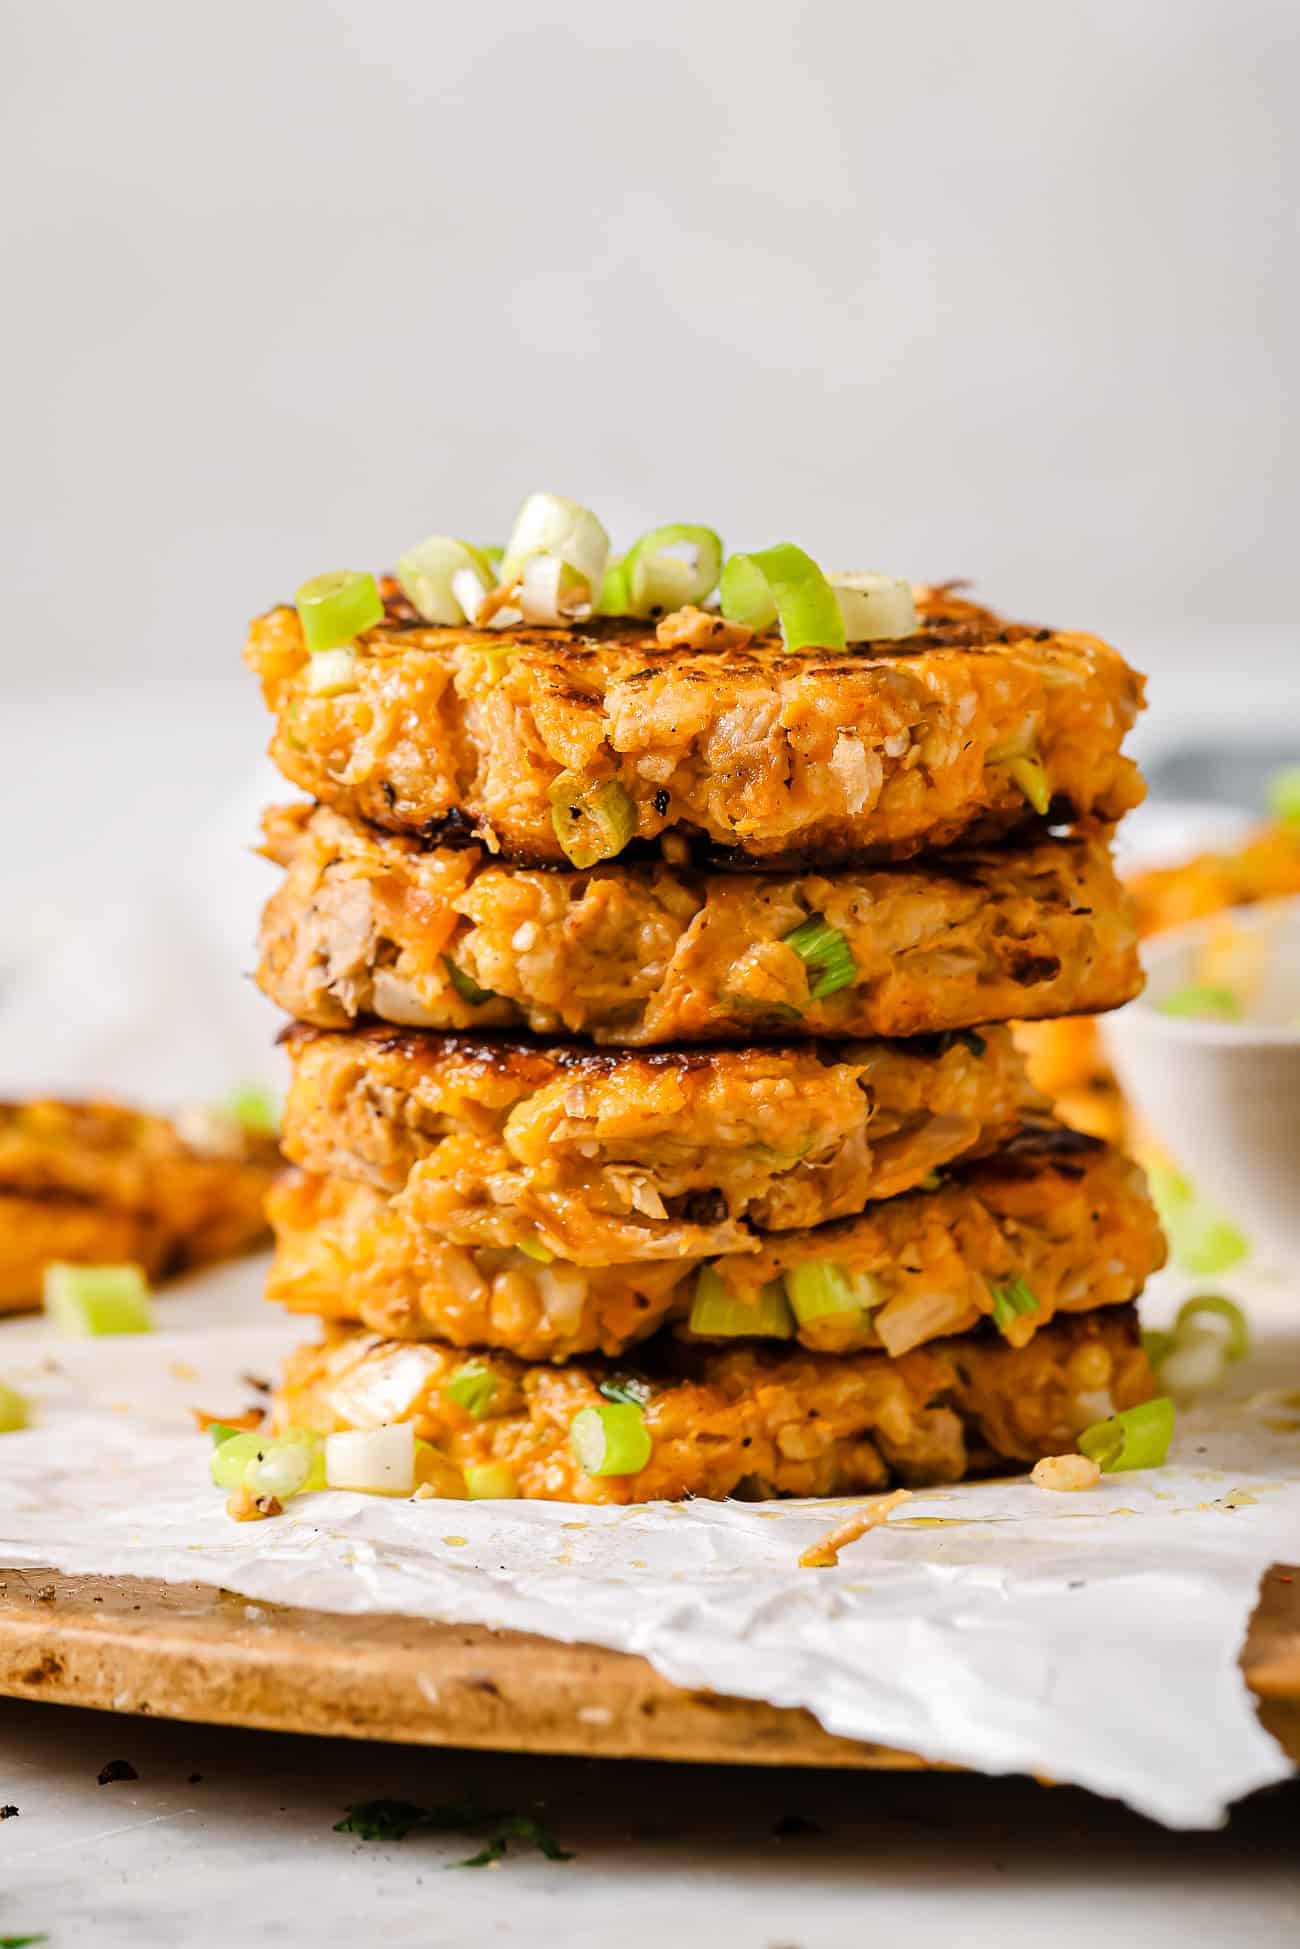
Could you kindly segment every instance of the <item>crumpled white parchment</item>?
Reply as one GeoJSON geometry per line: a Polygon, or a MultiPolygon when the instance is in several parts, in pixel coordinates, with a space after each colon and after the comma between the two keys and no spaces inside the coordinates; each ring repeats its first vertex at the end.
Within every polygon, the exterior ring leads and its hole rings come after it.
{"type": "Polygon", "coordinates": [[[13,1322],[0,1340],[2,1374],[38,1403],[39,1424],[0,1443],[0,1565],[216,1583],[250,1597],[352,1613],[392,1611],[520,1629],[639,1652],[676,1683],[809,1708],[829,1730],[993,1772],[1028,1770],[1115,1796],[1173,1827],[1214,1825],[1234,1799],[1289,1772],[1285,1756],[1258,1724],[1236,1661],[1264,1568],[1300,1555],[1300,1406],[1287,1407],[1278,1390],[1300,1387],[1300,1340],[1270,1339],[1234,1378],[1235,1399],[1182,1415],[1173,1467],[1107,1478],[1089,1494],[1047,1495],[1022,1479],[921,1492],[826,1571],[800,1570],[797,1555],[852,1503],[652,1505],[631,1509],[529,1503],[395,1502],[334,1492],[298,1499],[275,1521],[234,1525],[207,1479],[208,1443],[193,1432],[191,1406],[228,1413],[251,1399],[243,1374],[270,1374],[311,1323],[277,1318],[257,1298],[263,1268],[256,1262],[207,1274],[158,1304],[164,1329],[151,1337],[58,1342],[42,1321],[13,1322]]]}

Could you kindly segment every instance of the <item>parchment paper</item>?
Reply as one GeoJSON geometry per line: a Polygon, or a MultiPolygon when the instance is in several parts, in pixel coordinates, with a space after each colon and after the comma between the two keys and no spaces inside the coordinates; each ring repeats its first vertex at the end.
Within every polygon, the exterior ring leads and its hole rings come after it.
{"type": "MultiPolygon", "coordinates": [[[[354,1613],[386,1611],[504,1626],[640,1652],[675,1682],[810,1709],[830,1730],[994,1772],[1027,1770],[1117,1796],[1172,1827],[1214,1825],[1234,1798],[1286,1775],[1288,1762],[1259,1724],[1235,1662],[1264,1568],[1300,1554],[1300,1407],[1281,1398],[1288,1385],[1300,1390],[1300,1348],[1284,1336],[1263,1343],[1226,1400],[1181,1416],[1175,1467],[1106,1478],[1094,1493],[1051,1496],[1020,1479],[919,1493],[888,1524],[845,1550],[836,1570],[800,1570],[796,1556],[852,1503],[654,1505],[628,1510],[533,1503],[397,1502],[333,1492],[296,1500],[278,1520],[235,1525],[207,1478],[208,1442],[195,1434],[191,1406],[229,1413],[257,1398],[242,1375],[269,1376],[310,1324],[279,1319],[257,1298],[263,1268],[256,1262],[206,1275],[160,1306],[165,1329],[153,1336],[89,1342],[57,1341],[42,1321],[11,1324],[0,1343],[3,1375],[38,1401],[40,1425],[0,1440],[0,1564],[215,1583],[250,1597],[354,1613]]],[[[1256,1314],[1285,1313],[1285,1295],[1257,1293],[1256,1314]]]]}

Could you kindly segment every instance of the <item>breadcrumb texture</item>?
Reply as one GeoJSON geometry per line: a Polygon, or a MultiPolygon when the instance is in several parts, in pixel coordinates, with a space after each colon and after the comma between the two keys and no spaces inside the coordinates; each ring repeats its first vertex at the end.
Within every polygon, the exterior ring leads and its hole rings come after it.
{"type": "Polygon", "coordinates": [[[588,1267],[635,1259],[680,1259],[756,1249],[755,1232],[818,1225],[909,1189],[961,1156],[987,1152],[1014,1135],[1027,1112],[1046,1107],[1029,1089],[1007,1029],[907,1041],[618,1052],[389,1030],[331,1033],[298,1028],[287,1037],[293,1065],[282,1139],[287,1156],[313,1173],[357,1180],[392,1195],[408,1222],[454,1244],[529,1248],[539,1256],[588,1267]]]}
{"type": "Polygon", "coordinates": [[[186,1139],[172,1122],[107,1101],[40,1100],[0,1105],[0,1311],[22,1310],[40,1305],[44,1267],[55,1260],[77,1263],[139,1263],[153,1279],[252,1249],[265,1235],[264,1199],[280,1159],[277,1145],[223,1121],[206,1125],[206,1149],[186,1139]]]}
{"type": "Polygon", "coordinates": [[[445,1030],[519,1028],[637,1046],[732,1038],[919,1034],[1017,1017],[1027,1019],[1101,1011],[1130,1000],[1142,985],[1132,907],[1114,875],[1106,833],[1034,839],[1016,849],[952,854],[920,864],[786,876],[694,871],[649,861],[564,873],[508,866],[477,847],[433,846],[348,819],[327,808],[302,804],[273,809],[265,819],[263,851],[287,870],[262,919],[258,983],[289,1015],[322,1028],[343,1028],[364,1017],[445,1030]],[[815,914],[845,936],[856,970],[852,984],[821,1000],[811,997],[809,968],[785,938],[815,914]]]}
{"type": "Polygon", "coordinates": [[[632,838],[643,841],[678,830],[747,861],[842,863],[999,838],[1025,825],[1031,812],[1013,769],[1017,760],[1037,758],[1054,819],[1114,822],[1142,798],[1141,780],[1120,746],[1143,703],[1142,679],[1100,638],[1009,623],[942,590],[920,590],[921,633],[884,651],[786,653],[774,634],[719,653],[661,645],[651,625],[601,618],[574,629],[488,630],[426,627],[387,580],[385,622],[358,639],[354,689],[314,696],[307,686],[308,656],[296,610],[279,606],[253,623],[245,652],[276,722],[270,753],[288,779],[338,810],[395,832],[482,839],[490,850],[524,864],[567,864],[553,821],[552,788],[621,786],[633,810],[632,838]]]}
{"type": "Polygon", "coordinates": [[[1164,1241],[1140,1171],[1127,1158],[1073,1131],[1053,1127],[1029,1131],[986,1160],[962,1167],[935,1188],[880,1201],[855,1218],[788,1233],[754,1234],[750,1253],[593,1266],[537,1262],[516,1248],[456,1245],[413,1213],[409,1204],[367,1184],[294,1172],[276,1184],[267,1204],[277,1240],[267,1296],[297,1311],[364,1324],[388,1339],[441,1340],[459,1347],[499,1347],[527,1359],[560,1361],[596,1351],[615,1356],[671,1320],[683,1334],[700,1265],[710,1262],[734,1299],[756,1304],[762,1287],[801,1263],[820,1260],[875,1281],[879,1297],[871,1309],[823,1316],[798,1328],[798,1340],[818,1353],[882,1348],[895,1357],[936,1338],[966,1331],[993,1315],[998,1288],[1015,1279],[1026,1282],[1037,1308],[1004,1320],[1007,1344],[1026,1344],[1058,1314],[1080,1313],[1131,1301],[1164,1258],[1164,1241]]]}
{"type": "Polygon", "coordinates": [[[1023,1347],[1012,1347],[987,1328],[891,1359],[879,1352],[833,1357],[747,1346],[697,1350],[656,1342],[633,1372],[587,1362],[561,1368],[525,1364],[499,1353],[467,1358],[445,1346],[388,1340],[368,1332],[339,1331],[291,1356],[276,1406],[278,1422],[329,1432],[405,1420],[457,1465],[493,1462],[509,1468],[523,1497],[593,1503],[634,1503],[659,1499],[830,1495],[949,1482],[1002,1466],[1022,1466],[1073,1447],[1076,1434],[1092,1417],[1100,1390],[1119,1411],[1149,1398],[1154,1390],[1132,1307],[1056,1321],[1023,1347]],[[652,1456],[641,1472],[627,1477],[590,1476],[575,1461],[567,1432],[575,1412],[602,1404],[601,1383],[640,1381],[652,1456]],[[467,1364],[491,1378],[490,1400],[476,1420],[448,1394],[447,1385],[467,1364]]]}

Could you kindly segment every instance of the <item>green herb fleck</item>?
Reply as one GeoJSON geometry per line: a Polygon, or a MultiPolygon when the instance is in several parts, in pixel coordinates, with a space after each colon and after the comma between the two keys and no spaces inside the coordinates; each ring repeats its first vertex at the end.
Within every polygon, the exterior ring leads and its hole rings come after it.
{"type": "Polygon", "coordinates": [[[495,1829],[479,1853],[448,1865],[454,1867],[484,1867],[505,1857],[511,1839],[533,1845],[548,1861],[569,1861],[575,1856],[561,1848],[548,1828],[536,1818],[501,1809],[482,1809],[472,1803],[452,1803],[426,1808],[402,1800],[380,1800],[350,1805],[333,1831],[354,1834],[366,1841],[401,1841],[413,1832],[462,1832],[478,1829],[495,1829]]]}
{"type": "Polygon", "coordinates": [[[355,1834],[365,1840],[402,1840],[415,1827],[423,1823],[427,1811],[416,1804],[403,1801],[378,1799],[370,1802],[352,1804],[345,1811],[345,1816],[332,1831],[355,1834]]]}
{"type": "Polygon", "coordinates": [[[992,1288],[993,1316],[997,1327],[1005,1334],[1008,1327],[1014,1319],[1034,1313],[1039,1309],[1039,1300],[1024,1280],[1017,1276],[1006,1282],[992,1288]]]}
{"type": "Polygon", "coordinates": [[[616,1375],[602,1380],[597,1384],[598,1392],[606,1399],[612,1402],[632,1405],[643,1408],[649,1403],[653,1391],[648,1382],[632,1376],[616,1375]]]}
{"type": "Polygon", "coordinates": [[[497,998],[495,992],[481,987],[448,956],[444,955],[443,960],[451,985],[458,996],[472,1006],[480,1005],[497,998]]]}

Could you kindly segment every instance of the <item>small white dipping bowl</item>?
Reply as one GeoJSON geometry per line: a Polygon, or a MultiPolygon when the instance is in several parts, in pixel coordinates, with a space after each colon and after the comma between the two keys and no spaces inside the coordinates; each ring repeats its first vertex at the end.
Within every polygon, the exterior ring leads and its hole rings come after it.
{"type": "Polygon", "coordinates": [[[1156,937],[1142,948],[1148,982],[1144,995],[1107,1018],[1102,1033],[1123,1091],[1206,1200],[1234,1221],[1263,1256],[1300,1261],[1300,899],[1287,899],[1221,914],[1156,937]],[[1238,931],[1263,934],[1265,978],[1242,1023],[1162,1013],[1159,1005],[1198,979],[1198,966],[1204,945],[1227,924],[1238,931]]]}

